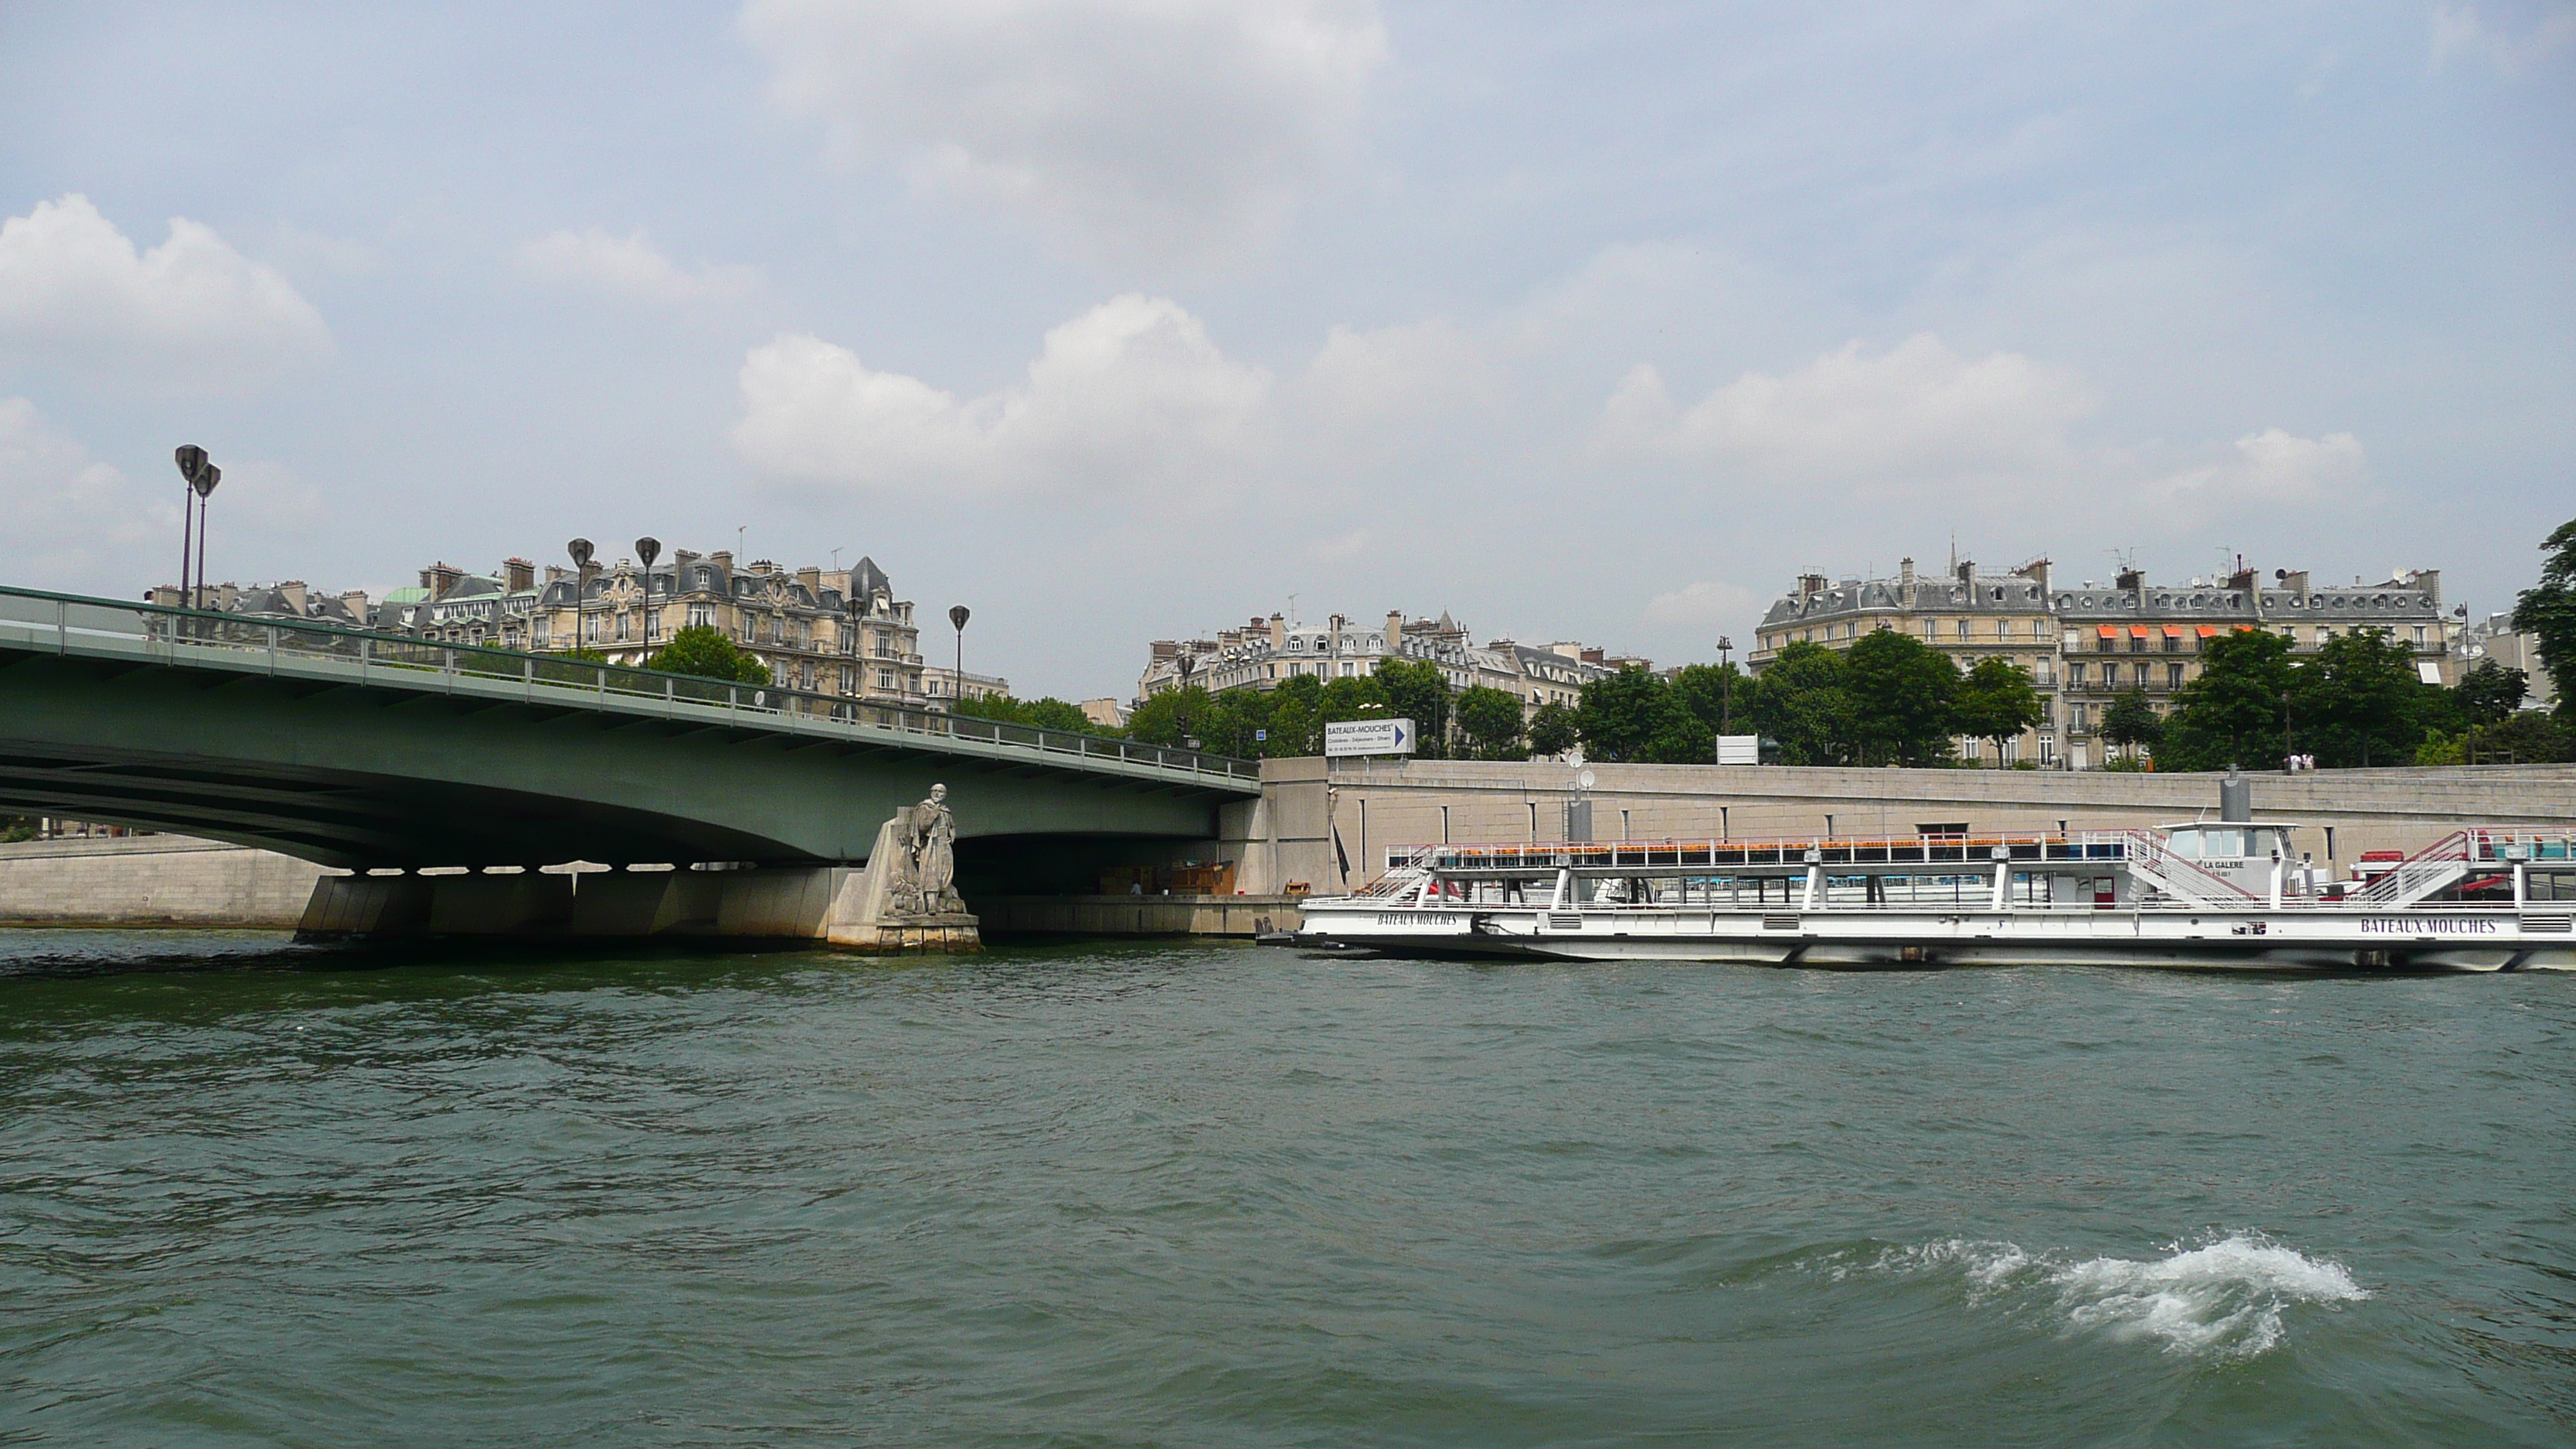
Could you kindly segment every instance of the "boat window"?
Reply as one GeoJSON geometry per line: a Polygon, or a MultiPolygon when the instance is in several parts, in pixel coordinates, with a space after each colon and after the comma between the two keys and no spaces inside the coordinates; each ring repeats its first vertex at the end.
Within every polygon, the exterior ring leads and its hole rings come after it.
{"type": "Polygon", "coordinates": [[[2170,838],[2170,847],[2177,856],[2188,858],[2199,858],[2203,852],[2200,832],[2193,830],[2175,831],[2170,838]]]}

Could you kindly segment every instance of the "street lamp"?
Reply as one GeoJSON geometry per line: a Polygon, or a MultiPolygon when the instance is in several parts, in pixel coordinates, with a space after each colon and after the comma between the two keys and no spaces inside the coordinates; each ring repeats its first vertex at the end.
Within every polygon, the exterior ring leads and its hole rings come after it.
{"type": "Polygon", "coordinates": [[[573,636],[568,648],[577,649],[583,647],[583,614],[586,574],[594,552],[592,543],[585,538],[576,538],[567,543],[567,553],[574,563],[573,594],[573,636]]]}
{"type": "Polygon", "coordinates": [[[643,565],[640,635],[643,641],[649,644],[655,633],[656,613],[652,602],[651,583],[652,566],[662,547],[657,539],[648,536],[637,539],[635,547],[643,565]]]}
{"type": "Polygon", "coordinates": [[[1721,656],[1722,716],[1720,735],[1731,733],[1731,685],[1732,671],[1729,657],[1732,647],[1731,637],[1722,635],[1716,643],[1721,656]]]}
{"type": "Polygon", "coordinates": [[[1179,729],[1185,748],[1196,749],[1195,742],[1189,731],[1186,692],[1189,686],[1189,679],[1196,666],[1195,657],[1185,653],[1178,657],[1175,666],[1178,682],[1176,688],[1176,706],[1180,716],[1179,729]]]}
{"type": "Polygon", "coordinates": [[[961,604],[952,606],[947,615],[956,633],[956,672],[950,709],[955,714],[964,701],[966,688],[962,660],[962,635],[971,615],[969,608],[961,604]]]}
{"type": "Polygon", "coordinates": [[[175,460],[182,475],[186,491],[183,495],[183,560],[179,583],[191,607],[202,607],[203,583],[207,526],[204,521],[205,507],[221,476],[221,469],[210,462],[206,450],[195,445],[183,445],[176,450],[175,460]],[[191,514],[196,522],[193,529],[195,577],[193,584],[190,576],[191,514]]]}

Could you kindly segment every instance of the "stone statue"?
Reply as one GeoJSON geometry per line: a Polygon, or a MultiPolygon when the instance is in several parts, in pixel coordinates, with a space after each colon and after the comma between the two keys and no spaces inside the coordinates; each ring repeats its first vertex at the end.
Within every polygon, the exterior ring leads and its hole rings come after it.
{"type": "Polygon", "coordinates": [[[947,794],[945,783],[934,783],[927,799],[910,808],[904,849],[911,866],[909,886],[918,894],[922,914],[963,913],[965,906],[954,890],[954,863],[955,819],[945,803],[947,794]]]}

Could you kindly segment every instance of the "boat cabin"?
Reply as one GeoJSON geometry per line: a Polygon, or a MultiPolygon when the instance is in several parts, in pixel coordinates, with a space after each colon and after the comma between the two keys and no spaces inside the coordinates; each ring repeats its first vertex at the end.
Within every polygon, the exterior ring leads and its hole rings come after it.
{"type": "Polygon", "coordinates": [[[2224,820],[2173,824],[2161,827],[2171,853],[2257,896],[2268,894],[2276,862],[2284,871],[2293,892],[2299,890],[2295,880],[2303,865],[2292,844],[2292,831],[2298,827],[2290,823],[2224,820]]]}

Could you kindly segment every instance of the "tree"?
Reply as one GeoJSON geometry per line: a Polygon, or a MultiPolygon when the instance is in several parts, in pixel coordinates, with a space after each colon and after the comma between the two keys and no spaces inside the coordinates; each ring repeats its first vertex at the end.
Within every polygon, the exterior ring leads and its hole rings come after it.
{"type": "Polygon", "coordinates": [[[1675,710],[1668,682],[1644,668],[1631,666],[1584,684],[1574,711],[1575,726],[1589,758],[1607,762],[1632,762],[1654,759],[1656,743],[1673,730],[1675,710]]]}
{"type": "Polygon", "coordinates": [[[1985,658],[1969,670],[1959,686],[1954,707],[1957,732],[1993,743],[1998,753],[1998,766],[2004,762],[2004,744],[2046,720],[2048,711],[2028,672],[2000,658],[1985,658]]]}
{"type": "Polygon", "coordinates": [[[1746,733],[1751,729],[1751,707],[1760,683],[1731,662],[1721,665],[1689,665],[1677,671],[1672,680],[1675,701],[1704,726],[1712,738],[1722,732],[1746,733]]]}
{"type": "Polygon", "coordinates": [[[1194,735],[1195,729],[1213,718],[1214,706],[1208,692],[1199,685],[1189,685],[1155,694],[1143,701],[1130,716],[1128,737],[1143,743],[1167,747],[1180,747],[1194,735]]]}
{"type": "Polygon", "coordinates": [[[643,668],[660,672],[762,686],[772,684],[771,670],[754,655],[740,649],[721,632],[709,626],[693,625],[681,629],[645,661],[643,668]]]}
{"type": "Polygon", "coordinates": [[[1890,629],[1870,633],[1845,651],[1859,764],[1928,765],[1952,758],[1954,736],[1960,732],[1956,703],[1962,676],[1948,656],[1913,637],[1890,629]]]}
{"type": "Polygon", "coordinates": [[[2576,728],[2576,519],[2553,530],[2541,546],[2547,556],[2538,586],[2520,593],[2510,621],[2516,631],[2532,635],[2536,651],[2558,687],[2556,711],[2560,724],[2576,728]]]}
{"type": "Polygon", "coordinates": [[[1116,737],[1122,732],[1113,726],[1104,726],[1091,721],[1077,705],[1051,696],[1019,701],[1003,694],[963,698],[952,705],[952,713],[966,717],[987,719],[1058,731],[1116,737]]]}
{"type": "Polygon", "coordinates": [[[2289,671],[2293,749],[2314,755],[2327,768],[2343,768],[2410,763],[2427,734],[2428,716],[2448,705],[2441,689],[2420,682],[2411,650],[2382,629],[2355,629],[2334,637],[2289,671]]]}
{"type": "Polygon", "coordinates": [[[2485,659],[2466,673],[2452,691],[2454,707],[2461,721],[2470,726],[2489,726],[2501,723],[2515,714],[2528,691],[2527,671],[2506,666],[2493,659],[2485,659]]]}
{"type": "Polygon", "coordinates": [[[1426,758],[1445,758],[1454,699],[1448,681],[1438,666],[1430,661],[1383,657],[1377,663],[1374,676],[1383,690],[1388,711],[1393,717],[1414,719],[1417,732],[1416,755],[1426,758]]]}
{"type": "Polygon", "coordinates": [[[1792,765],[1830,765],[1850,763],[1854,756],[1856,707],[1851,696],[1848,662],[1843,654],[1806,640],[1787,644],[1755,681],[1758,685],[1749,706],[1739,697],[1740,717],[1761,734],[1779,743],[1781,763],[1792,765]]]}
{"type": "Polygon", "coordinates": [[[2100,735],[2107,744],[2132,750],[2143,746],[2152,752],[2166,734],[2166,723],[2155,711],[2143,688],[2133,688],[2115,699],[2103,710],[2100,726],[2100,735]]]}
{"type": "Polygon", "coordinates": [[[1580,736],[1573,711],[1561,701],[1548,701],[1532,713],[1527,729],[1527,739],[1530,753],[1533,757],[1562,755],[1574,748],[1580,736]]]}
{"type": "Polygon", "coordinates": [[[2509,718],[2496,724],[2472,727],[2455,734],[2436,731],[2416,750],[2414,764],[2430,766],[2554,763],[2576,760],[2576,732],[2560,726],[2549,712],[2517,711],[2509,718]]]}
{"type": "Polygon", "coordinates": [[[1267,692],[1269,711],[1266,741],[1262,742],[1264,758],[1310,757],[1322,754],[1322,681],[1312,676],[1300,675],[1281,681],[1275,689],[1267,692]]]}
{"type": "Polygon", "coordinates": [[[1463,690],[1456,698],[1454,712],[1468,754],[1482,760],[1510,760],[1527,758],[1522,700],[1508,691],[1480,685],[1463,690]]]}
{"type": "Polygon", "coordinates": [[[2274,759],[2286,754],[2282,734],[2283,697],[2291,682],[2290,640],[2266,631],[2243,629],[2207,640],[2202,673],[2181,689],[2158,751],[2159,765],[2182,770],[2218,770],[2232,764],[2274,759]]]}

